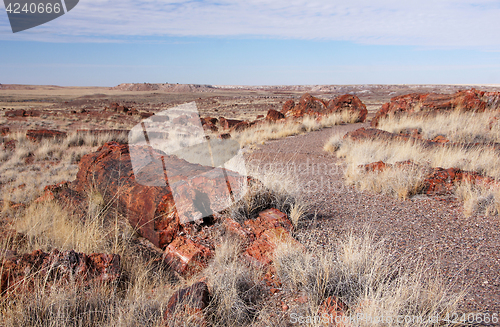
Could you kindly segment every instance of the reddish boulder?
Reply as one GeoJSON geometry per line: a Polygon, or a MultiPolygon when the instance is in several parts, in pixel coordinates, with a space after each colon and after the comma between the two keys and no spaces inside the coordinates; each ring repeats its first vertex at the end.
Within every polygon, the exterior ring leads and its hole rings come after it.
{"type": "Polygon", "coordinates": [[[208,307],[210,300],[210,296],[207,284],[204,282],[198,282],[190,286],[179,290],[172,295],[168,302],[164,315],[164,319],[166,323],[166,326],[178,326],[182,325],[197,326],[207,326],[203,310],[208,307]]]}
{"type": "Polygon", "coordinates": [[[0,129],[0,135],[3,136],[7,136],[9,134],[10,130],[10,128],[6,126],[2,126],[0,129]]]}
{"type": "Polygon", "coordinates": [[[285,118],[285,115],[282,113],[273,109],[269,109],[265,119],[269,121],[275,122],[277,121],[285,118]]]}
{"type": "Polygon", "coordinates": [[[327,113],[327,104],[322,100],[313,96],[312,97],[309,93],[305,93],[300,99],[298,105],[294,105],[293,107],[289,104],[285,103],[289,109],[284,113],[286,117],[302,117],[305,115],[322,115],[327,113]]]}
{"type": "Polygon", "coordinates": [[[227,130],[231,129],[232,128],[238,124],[243,122],[243,120],[229,119],[223,118],[225,117],[220,117],[219,119],[219,123],[222,129],[227,130]]]}
{"type": "Polygon", "coordinates": [[[292,111],[294,109],[295,105],[295,101],[291,99],[289,100],[287,100],[283,105],[282,110],[281,112],[285,115],[288,113],[286,112],[292,111]]]}
{"type": "Polygon", "coordinates": [[[116,254],[109,254],[95,253],[88,255],[82,253],[78,253],[72,250],[61,252],[54,250],[48,254],[38,249],[31,253],[7,258],[2,261],[0,280],[0,289],[2,294],[10,293],[22,289],[29,290],[33,288],[35,280],[38,279],[46,283],[54,283],[63,284],[74,280],[81,283],[86,284],[93,282],[112,282],[117,280],[120,276],[120,257],[116,254]]]}
{"type": "Polygon", "coordinates": [[[201,119],[202,124],[205,124],[210,123],[216,125],[218,123],[218,119],[214,117],[205,117],[201,119]]]}
{"type": "Polygon", "coordinates": [[[329,113],[347,111],[351,113],[356,113],[358,116],[358,120],[355,122],[365,122],[368,112],[366,107],[357,96],[349,94],[345,94],[329,101],[327,108],[329,113]]]}
{"type": "Polygon", "coordinates": [[[458,168],[449,168],[447,169],[436,167],[432,171],[424,180],[424,185],[423,192],[428,195],[442,195],[451,194],[456,184],[465,181],[471,182],[475,184],[486,184],[495,183],[494,178],[483,176],[478,173],[469,171],[463,171],[458,168]]]}
{"type": "Polygon", "coordinates": [[[474,89],[458,91],[453,94],[438,94],[434,93],[426,94],[421,94],[415,93],[393,97],[390,102],[384,104],[376,114],[371,123],[371,126],[376,127],[380,119],[386,117],[390,114],[397,115],[404,113],[431,112],[456,109],[470,111],[477,111],[481,112],[488,108],[495,108],[495,105],[498,104],[500,97],[500,92],[485,92],[474,89]]]}
{"type": "Polygon", "coordinates": [[[16,110],[6,111],[4,115],[6,116],[4,117],[25,117],[26,115],[26,111],[22,109],[18,109],[16,110]]]}
{"type": "Polygon", "coordinates": [[[38,142],[44,139],[61,139],[66,137],[67,133],[55,130],[52,130],[42,129],[40,130],[28,130],[26,134],[26,137],[30,140],[36,142],[38,142]]]}
{"type": "Polygon", "coordinates": [[[385,171],[388,167],[392,166],[387,164],[382,161],[378,161],[378,162],[369,163],[369,164],[362,165],[362,168],[367,172],[380,172],[385,171]]]}
{"type": "Polygon", "coordinates": [[[145,146],[130,146],[109,141],[95,152],[82,157],[76,179],[70,187],[75,191],[84,192],[93,188],[102,194],[105,203],[117,203],[116,207],[127,217],[131,225],[143,236],[162,249],[172,242],[185,223],[196,220],[226,208],[231,204],[232,198],[240,198],[245,186],[251,179],[228,170],[190,163],[173,155],[166,155],[162,152],[145,146]],[[133,157],[135,167],[141,167],[139,172],[134,173],[131,157],[133,157]]]}
{"type": "Polygon", "coordinates": [[[185,275],[191,275],[200,271],[205,267],[209,258],[213,256],[212,251],[206,247],[189,239],[184,236],[177,236],[175,240],[166,247],[164,255],[165,262],[174,270],[180,274],[185,275]]]}
{"type": "Polygon", "coordinates": [[[237,124],[230,128],[230,132],[237,131],[235,132],[240,132],[250,127],[250,123],[246,121],[242,121],[238,123],[237,124]]]}
{"type": "Polygon", "coordinates": [[[25,112],[25,116],[28,117],[39,117],[41,116],[41,112],[38,110],[28,110],[25,112]]]}
{"type": "Polygon", "coordinates": [[[319,309],[318,314],[323,318],[327,317],[328,322],[323,319],[324,322],[327,323],[327,326],[350,326],[349,322],[348,324],[349,318],[345,315],[348,309],[347,305],[342,302],[341,300],[334,296],[330,296],[324,300],[319,309]]]}

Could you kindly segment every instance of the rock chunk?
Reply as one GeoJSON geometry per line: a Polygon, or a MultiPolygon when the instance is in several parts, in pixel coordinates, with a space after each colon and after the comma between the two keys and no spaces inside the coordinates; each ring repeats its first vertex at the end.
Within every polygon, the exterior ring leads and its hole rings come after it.
{"type": "Polygon", "coordinates": [[[167,304],[167,307],[164,313],[164,319],[166,323],[166,326],[177,326],[185,324],[191,326],[207,326],[207,324],[203,311],[209,304],[210,300],[209,288],[205,282],[198,282],[190,286],[179,290],[172,295],[167,304]],[[189,322],[185,320],[189,318],[189,322]]]}
{"type": "Polygon", "coordinates": [[[117,280],[120,276],[120,256],[116,254],[111,254],[93,253],[89,255],[83,253],[79,253],[72,250],[61,252],[57,250],[47,253],[40,250],[36,250],[31,253],[18,256],[11,256],[2,261],[0,288],[2,294],[10,293],[20,290],[29,290],[33,289],[35,280],[38,279],[52,284],[57,283],[62,285],[71,281],[76,281],[85,285],[94,282],[112,282],[117,280]]]}
{"type": "Polygon", "coordinates": [[[28,130],[26,134],[26,136],[30,141],[39,142],[43,140],[44,139],[62,139],[66,137],[67,133],[62,131],[43,129],[39,129],[41,130],[28,130]]]}

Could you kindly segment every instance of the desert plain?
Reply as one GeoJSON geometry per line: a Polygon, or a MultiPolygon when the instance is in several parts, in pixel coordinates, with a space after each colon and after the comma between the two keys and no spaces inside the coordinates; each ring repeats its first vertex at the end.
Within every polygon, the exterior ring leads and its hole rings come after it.
{"type": "Polygon", "coordinates": [[[300,86],[232,86],[136,83],[107,87],[71,87],[0,84],[0,113],[1,261],[0,326],[55,326],[136,325],[159,326],[321,326],[329,324],[310,317],[338,317],[337,326],[379,326],[497,325],[500,313],[500,153],[500,86],[490,85],[322,85],[300,86]],[[209,170],[178,158],[169,157],[163,167],[197,193],[182,210],[167,185],[139,186],[130,163],[128,131],[179,105],[194,102],[209,139],[236,140],[246,167],[225,179],[248,183],[244,193],[232,183],[232,203],[222,210],[198,208],[196,195],[217,193],[221,184],[210,185],[209,170]],[[352,320],[361,313],[368,317],[424,317],[425,321],[396,321],[352,320]],[[201,212],[202,218],[184,222],[178,211],[201,212]],[[191,169],[204,178],[200,183],[184,171],[191,169]]]}

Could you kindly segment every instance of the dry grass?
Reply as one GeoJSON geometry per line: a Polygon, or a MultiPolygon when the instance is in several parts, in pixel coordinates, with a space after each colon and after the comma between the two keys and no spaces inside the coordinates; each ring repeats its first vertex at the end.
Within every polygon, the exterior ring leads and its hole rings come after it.
{"type": "Polygon", "coordinates": [[[292,121],[289,120],[284,123],[278,122],[265,122],[242,131],[233,133],[232,137],[238,141],[242,147],[254,144],[264,144],[266,141],[284,138],[290,136],[309,132],[345,123],[352,123],[358,120],[358,115],[355,113],[351,113],[347,111],[342,111],[344,112],[331,114],[318,119],[312,116],[304,116],[303,118],[292,121]]]}
{"type": "Polygon", "coordinates": [[[257,180],[257,183],[251,183],[245,195],[231,207],[228,210],[229,215],[238,221],[242,221],[256,217],[260,211],[270,208],[275,208],[287,214],[289,219],[296,228],[300,223],[308,214],[308,204],[304,196],[301,191],[301,185],[292,174],[284,170],[280,170],[278,166],[256,167],[249,166],[246,167],[248,174],[257,180]]]}
{"type": "MultiPolygon", "coordinates": [[[[422,181],[429,169],[434,167],[449,168],[459,168],[463,170],[476,172],[500,180],[500,158],[498,150],[483,144],[472,145],[468,144],[460,145],[439,146],[427,148],[420,144],[412,141],[393,141],[373,140],[353,141],[349,139],[344,140],[342,135],[334,135],[325,143],[324,150],[345,159],[347,165],[345,174],[347,182],[357,186],[361,189],[405,198],[418,193],[422,186],[422,181]],[[418,166],[393,167],[382,172],[368,172],[358,166],[379,161],[390,164],[409,160],[413,162],[418,166]]],[[[455,111],[445,114],[438,114],[434,116],[411,116],[389,117],[381,120],[379,127],[390,132],[398,133],[407,129],[419,129],[423,138],[430,139],[438,135],[443,135],[455,142],[497,142],[500,138],[500,125],[494,122],[489,129],[489,122],[494,112],[476,113],[455,111]]],[[[464,201],[464,214],[468,216],[475,214],[482,214],[491,215],[498,214],[500,205],[500,198],[497,186],[472,185],[468,183],[464,183],[456,188],[455,193],[460,200],[464,201]]]]}
{"type": "Polygon", "coordinates": [[[112,205],[103,203],[101,195],[90,192],[87,199],[89,212],[85,219],[71,214],[54,202],[35,203],[14,217],[13,228],[25,235],[21,243],[10,245],[20,253],[29,252],[35,249],[49,251],[56,248],[60,250],[72,249],[78,252],[91,253],[115,253],[120,255],[122,277],[120,281],[106,285],[98,284],[87,287],[72,283],[57,286],[44,285],[41,281],[35,280],[34,292],[8,296],[4,296],[0,302],[1,317],[0,324],[6,326],[161,326],[165,301],[172,293],[172,287],[169,283],[169,272],[158,268],[134,250],[133,242],[136,237],[135,232],[125,220],[112,211],[112,205]]]}
{"type": "MultiPolygon", "coordinates": [[[[275,264],[277,274],[283,283],[284,289],[297,294],[305,294],[309,300],[303,314],[312,316],[317,315],[319,306],[329,296],[336,296],[346,303],[350,309],[347,314],[355,326],[386,326],[385,322],[377,322],[355,318],[362,316],[375,318],[383,316],[408,316],[421,317],[425,320],[434,315],[441,317],[454,310],[462,295],[448,297],[448,291],[435,269],[403,269],[404,261],[393,261],[386,251],[383,242],[376,242],[366,233],[362,236],[348,235],[339,242],[336,248],[323,250],[315,248],[310,253],[285,243],[277,249],[275,264]]],[[[409,326],[430,326],[435,324],[423,322],[402,325],[409,326]]],[[[322,324],[313,324],[314,327],[322,324]]]]}
{"type": "Polygon", "coordinates": [[[468,217],[473,215],[480,214],[488,216],[497,215],[500,213],[500,187],[497,185],[479,185],[468,182],[462,182],[457,188],[455,192],[457,196],[464,204],[464,214],[468,217]]]}
{"type": "Polygon", "coordinates": [[[390,116],[379,121],[378,128],[384,130],[394,133],[399,133],[407,129],[416,129],[420,131],[423,138],[428,139],[432,139],[439,135],[443,135],[451,141],[462,143],[493,142],[500,142],[500,122],[491,118],[498,115],[498,111],[487,111],[482,113],[476,112],[465,112],[458,110],[446,113],[440,113],[431,116],[417,115],[412,115],[390,116]]]}
{"type": "Polygon", "coordinates": [[[21,202],[27,204],[39,196],[44,186],[58,183],[65,180],[73,180],[77,172],[77,164],[82,156],[95,150],[104,143],[114,140],[123,142],[127,139],[108,134],[94,135],[79,135],[72,133],[63,139],[46,139],[39,143],[29,141],[23,133],[14,133],[10,138],[16,141],[16,147],[14,151],[0,149],[0,182],[3,190],[4,200],[9,200],[17,203],[21,202]],[[27,159],[33,163],[26,164],[27,159]]]}

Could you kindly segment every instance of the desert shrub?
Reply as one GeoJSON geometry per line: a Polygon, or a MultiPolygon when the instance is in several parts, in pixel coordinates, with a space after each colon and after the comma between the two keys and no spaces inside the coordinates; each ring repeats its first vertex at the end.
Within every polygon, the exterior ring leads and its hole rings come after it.
{"type": "Polygon", "coordinates": [[[361,236],[350,234],[341,239],[335,248],[325,249],[314,248],[312,252],[286,244],[281,245],[277,250],[274,265],[284,288],[292,292],[305,292],[310,300],[307,314],[316,315],[319,307],[328,296],[336,296],[349,306],[348,316],[354,321],[356,326],[386,326],[385,321],[354,320],[360,316],[371,317],[391,316],[395,317],[399,315],[415,317],[422,317],[425,321],[402,324],[406,326],[429,326],[436,325],[426,320],[434,316],[445,317],[447,313],[453,313],[457,303],[462,298],[461,294],[450,296],[444,282],[440,277],[437,269],[425,269],[418,263],[406,268],[404,259],[398,260],[388,254],[383,242],[375,242],[368,233],[361,236]]]}
{"type": "Polygon", "coordinates": [[[209,282],[212,286],[211,294],[212,299],[208,309],[207,308],[209,319],[213,326],[249,326],[254,322],[261,308],[267,292],[264,292],[265,286],[262,280],[263,272],[253,267],[242,262],[239,257],[240,245],[237,241],[227,239],[217,249],[213,260],[205,272],[209,282]]]}

